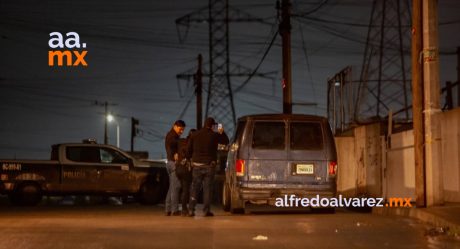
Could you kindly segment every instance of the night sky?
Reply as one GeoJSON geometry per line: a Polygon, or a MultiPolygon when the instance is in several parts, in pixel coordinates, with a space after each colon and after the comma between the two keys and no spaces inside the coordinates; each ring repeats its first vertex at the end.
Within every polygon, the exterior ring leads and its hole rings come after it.
{"type": "MultiPolygon", "coordinates": [[[[158,1],[147,0],[125,1],[15,0],[0,2],[0,158],[28,158],[45,159],[49,157],[50,146],[55,143],[78,142],[85,138],[94,138],[103,143],[104,125],[104,108],[93,103],[109,101],[109,111],[114,114],[120,128],[121,149],[129,150],[131,116],[140,120],[139,135],[135,141],[135,150],[150,151],[150,158],[164,158],[164,136],[176,119],[183,118],[188,125],[187,130],[195,125],[195,103],[187,104],[193,96],[193,82],[175,79],[177,74],[196,69],[196,58],[199,53],[203,54],[206,70],[208,58],[208,27],[206,23],[192,23],[185,42],[180,42],[179,35],[184,36],[185,27],[176,28],[175,19],[207,6],[208,1],[190,1],[180,0],[158,1]],[[56,31],[62,33],[77,32],[88,53],[85,58],[88,67],[48,67],[49,34],[56,31]]],[[[372,4],[372,0],[319,0],[293,1],[293,13],[305,14],[318,20],[292,18],[293,102],[314,102],[317,106],[294,106],[294,112],[326,116],[326,80],[347,65],[361,68],[372,4]]],[[[254,69],[260,61],[278,27],[275,1],[259,0],[230,0],[230,5],[264,19],[265,23],[231,23],[230,28],[230,54],[232,62],[254,69]]],[[[276,72],[271,79],[254,78],[234,96],[237,117],[248,114],[282,112],[281,71],[281,39],[278,37],[257,72],[276,72]]],[[[439,0],[440,79],[442,87],[448,81],[456,81],[456,50],[460,43],[460,0],[439,0]]],[[[108,131],[110,144],[116,144],[116,125],[110,122],[108,131]]],[[[232,87],[236,88],[245,81],[245,77],[232,79],[232,87]]]]}

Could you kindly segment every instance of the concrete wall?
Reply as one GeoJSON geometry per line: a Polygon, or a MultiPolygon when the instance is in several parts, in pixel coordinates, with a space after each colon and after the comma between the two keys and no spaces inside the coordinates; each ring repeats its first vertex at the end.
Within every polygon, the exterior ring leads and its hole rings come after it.
{"type": "Polygon", "coordinates": [[[386,163],[384,167],[384,174],[383,181],[385,186],[384,191],[384,198],[393,197],[398,197],[413,198],[415,201],[415,175],[414,152],[414,143],[413,130],[411,130],[391,135],[391,140],[386,149],[386,163]]]}
{"type": "Polygon", "coordinates": [[[346,196],[358,196],[362,195],[369,196],[382,196],[381,165],[381,156],[380,127],[379,123],[355,128],[354,133],[354,137],[336,137],[336,143],[337,147],[339,171],[338,176],[338,192],[346,196]]]}
{"type": "Polygon", "coordinates": [[[441,127],[442,147],[443,173],[444,195],[444,200],[447,202],[460,202],[460,108],[455,109],[441,114],[441,127]]]}
{"type": "MultiPolygon", "coordinates": [[[[415,198],[415,175],[413,130],[392,134],[389,144],[380,134],[380,124],[374,124],[354,128],[354,137],[336,137],[339,170],[338,177],[338,192],[346,196],[358,196],[362,195],[371,196],[396,197],[415,198]]],[[[460,108],[440,113],[442,147],[444,198],[445,202],[460,202],[460,108]]]]}
{"type": "Polygon", "coordinates": [[[335,140],[337,149],[338,159],[338,173],[337,186],[338,192],[344,196],[349,197],[353,197],[357,195],[357,161],[355,155],[355,147],[354,143],[355,139],[354,137],[336,137],[335,140]]]}

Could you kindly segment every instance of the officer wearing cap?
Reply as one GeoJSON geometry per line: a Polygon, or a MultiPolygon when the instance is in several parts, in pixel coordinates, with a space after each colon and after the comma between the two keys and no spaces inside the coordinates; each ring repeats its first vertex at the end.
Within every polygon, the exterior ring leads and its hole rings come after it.
{"type": "Polygon", "coordinates": [[[166,167],[169,177],[169,186],[165,202],[165,213],[167,216],[174,215],[180,215],[179,209],[178,211],[179,194],[181,186],[175,172],[176,168],[176,162],[178,159],[178,142],[180,137],[184,131],[186,125],[183,120],[176,120],[171,130],[167,134],[165,138],[165,147],[167,154],[167,163],[166,167]]]}
{"type": "Polygon", "coordinates": [[[211,117],[207,117],[204,123],[204,127],[192,135],[187,146],[187,158],[192,161],[192,183],[189,207],[190,211],[189,216],[195,216],[195,209],[198,193],[202,183],[203,185],[203,198],[204,206],[203,208],[204,216],[214,216],[210,208],[213,181],[216,167],[218,144],[228,144],[229,140],[222,127],[216,132],[212,130],[216,125],[215,120],[211,117]]]}

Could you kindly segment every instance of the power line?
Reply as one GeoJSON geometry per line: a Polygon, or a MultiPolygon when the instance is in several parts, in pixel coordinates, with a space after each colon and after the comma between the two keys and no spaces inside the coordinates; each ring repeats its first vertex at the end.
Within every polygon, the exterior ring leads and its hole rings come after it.
{"type": "Polygon", "coordinates": [[[303,16],[310,15],[320,10],[321,9],[327,4],[328,0],[323,0],[319,5],[312,9],[306,12],[302,13],[303,16]]]}
{"type": "Polygon", "coordinates": [[[300,26],[300,33],[302,41],[302,46],[306,62],[307,68],[307,72],[309,76],[312,89],[315,103],[317,103],[317,97],[315,88],[312,74],[310,64],[308,53],[307,49],[305,44],[306,44],[301,24],[299,24],[300,26]]]}
{"type": "MultiPolygon", "coordinates": [[[[382,25],[371,25],[363,23],[357,23],[349,22],[341,20],[331,20],[319,18],[317,17],[307,16],[303,14],[293,14],[295,15],[291,15],[295,18],[299,18],[311,21],[329,24],[333,24],[346,26],[359,27],[365,28],[372,27],[379,27],[382,25]]],[[[441,22],[439,24],[440,26],[447,25],[456,24],[460,23],[460,20],[451,20],[453,21],[449,21],[441,22]]],[[[409,23],[408,25],[402,25],[402,27],[410,27],[409,23]]],[[[391,27],[393,26],[383,26],[386,27],[391,27]]],[[[348,19],[350,18],[345,18],[348,19]]]]}
{"type": "Polygon", "coordinates": [[[273,36],[271,41],[269,45],[265,51],[261,59],[253,71],[248,77],[241,85],[234,89],[235,94],[236,93],[240,91],[249,83],[252,78],[257,72],[263,62],[271,49],[278,35],[278,31],[276,31],[273,36]]]}

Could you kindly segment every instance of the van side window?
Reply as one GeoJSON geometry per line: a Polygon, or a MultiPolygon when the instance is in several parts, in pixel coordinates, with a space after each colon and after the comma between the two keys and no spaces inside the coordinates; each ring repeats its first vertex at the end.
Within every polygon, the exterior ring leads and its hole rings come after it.
{"type": "Polygon", "coordinates": [[[323,138],[321,125],[320,123],[298,122],[292,122],[290,125],[290,146],[292,150],[318,150],[322,149],[323,145],[323,138]]]}
{"type": "Polygon", "coordinates": [[[255,122],[254,126],[253,135],[252,148],[256,149],[281,150],[285,148],[285,122],[255,122]]]}

